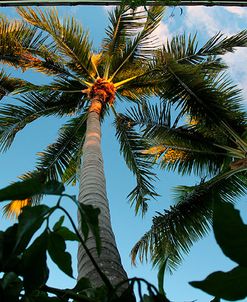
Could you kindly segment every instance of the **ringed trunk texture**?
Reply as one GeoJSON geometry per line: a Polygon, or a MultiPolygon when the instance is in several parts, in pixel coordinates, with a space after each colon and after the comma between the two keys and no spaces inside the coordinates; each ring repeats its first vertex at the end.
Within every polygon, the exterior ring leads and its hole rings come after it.
{"type": "MultiPolygon", "coordinates": [[[[94,99],[88,114],[86,135],[83,150],[83,161],[81,167],[80,179],[79,202],[87,205],[91,205],[100,209],[99,222],[102,247],[100,256],[97,255],[95,240],[90,233],[86,244],[101,270],[106,274],[112,284],[116,284],[128,278],[127,275],[122,266],[120,256],[116,246],[115,238],[112,230],[110,218],[109,206],[106,191],[106,185],[101,148],[100,112],[102,105],[97,99],[94,99]]],[[[79,246],[78,251],[78,279],[84,277],[89,278],[93,286],[97,287],[103,285],[103,282],[98,273],[95,269],[91,261],[86,254],[82,246],[79,246]]],[[[79,221],[80,226],[80,217],[78,217],[79,221]]]]}

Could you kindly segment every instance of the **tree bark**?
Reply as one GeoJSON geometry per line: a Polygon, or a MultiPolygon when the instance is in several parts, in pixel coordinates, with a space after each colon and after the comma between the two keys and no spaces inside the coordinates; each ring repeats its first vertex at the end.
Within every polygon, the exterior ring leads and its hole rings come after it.
{"type": "MultiPolygon", "coordinates": [[[[116,284],[128,278],[127,275],[123,268],[117,247],[111,225],[109,208],[106,190],[106,185],[101,148],[100,112],[102,105],[97,99],[92,101],[91,108],[88,115],[86,136],[83,148],[83,162],[81,166],[80,181],[79,202],[88,205],[92,205],[100,209],[99,222],[100,230],[100,234],[102,245],[101,253],[98,258],[95,241],[91,233],[89,237],[86,243],[88,248],[92,254],[101,270],[106,274],[112,284],[116,284]]],[[[82,246],[79,246],[78,253],[78,279],[85,277],[89,278],[93,286],[100,287],[103,283],[99,275],[93,266],[91,261],[85,253],[82,246]]]]}

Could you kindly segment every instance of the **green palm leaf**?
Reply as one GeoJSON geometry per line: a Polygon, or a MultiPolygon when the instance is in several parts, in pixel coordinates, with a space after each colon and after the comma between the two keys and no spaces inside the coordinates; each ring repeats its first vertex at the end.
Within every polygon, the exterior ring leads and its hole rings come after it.
{"type": "Polygon", "coordinates": [[[143,20],[146,16],[141,13],[132,12],[128,6],[116,6],[113,11],[110,11],[108,16],[109,24],[106,29],[106,38],[104,38],[102,47],[105,53],[109,56],[113,56],[121,51],[125,49],[125,43],[127,38],[131,38],[133,36],[142,28],[143,24],[143,20]]]}
{"type": "Polygon", "coordinates": [[[57,74],[68,74],[68,70],[65,68],[64,63],[56,53],[54,47],[54,43],[49,42],[48,35],[44,35],[41,31],[26,22],[16,21],[10,21],[3,17],[0,21],[0,60],[3,62],[15,67],[19,67],[25,70],[28,68],[33,68],[48,75],[57,74]]]}
{"type": "Polygon", "coordinates": [[[58,93],[54,92],[52,93],[29,93],[24,96],[20,99],[21,105],[16,105],[8,104],[1,106],[0,111],[0,135],[1,133],[0,142],[1,150],[6,151],[11,145],[14,139],[16,134],[21,130],[28,124],[39,118],[44,116],[57,115],[61,116],[69,114],[75,110],[75,103],[78,105],[81,99],[81,96],[79,96],[79,100],[71,97],[70,98],[68,93],[58,93]],[[67,102],[64,102],[63,99],[66,99],[67,102]]]}
{"type": "Polygon", "coordinates": [[[137,182],[137,186],[132,190],[128,196],[130,200],[131,205],[135,204],[135,211],[136,213],[141,209],[143,215],[147,210],[147,200],[156,196],[158,194],[154,191],[154,187],[151,182],[154,180],[155,174],[151,170],[152,166],[152,162],[148,161],[148,160],[142,152],[146,147],[147,145],[140,135],[134,130],[134,126],[133,121],[128,119],[122,114],[116,117],[115,124],[117,130],[116,135],[119,141],[120,145],[120,151],[123,155],[127,165],[136,177],[137,182]]]}
{"type": "Polygon", "coordinates": [[[181,186],[176,189],[177,197],[177,204],[164,211],[153,218],[153,222],[150,230],[136,243],[131,252],[133,262],[135,263],[137,255],[141,261],[147,260],[149,254],[154,264],[162,263],[163,260],[168,258],[168,267],[172,270],[176,268],[181,262],[184,255],[188,253],[192,245],[198,240],[206,235],[210,228],[212,220],[212,202],[234,202],[235,199],[246,194],[247,188],[246,173],[243,172],[234,174],[230,177],[221,177],[216,177],[204,183],[193,187],[189,187],[181,186]]]}
{"type": "Polygon", "coordinates": [[[177,105],[183,114],[189,114],[194,117],[204,121],[207,126],[220,124],[226,134],[228,134],[223,124],[226,123],[237,132],[242,132],[243,130],[246,119],[245,114],[241,109],[240,101],[242,100],[239,89],[227,78],[224,75],[219,77],[211,76],[206,76],[199,66],[194,67],[176,63],[174,60],[166,56],[165,63],[162,76],[164,85],[161,94],[163,99],[177,105]],[[219,120],[223,122],[218,123],[219,120]]]}
{"type": "Polygon", "coordinates": [[[88,69],[88,65],[90,64],[91,52],[91,44],[88,40],[88,33],[84,31],[81,25],[73,18],[64,19],[62,23],[55,9],[44,11],[40,10],[36,10],[29,8],[27,9],[19,8],[18,11],[23,18],[27,21],[32,24],[36,27],[48,33],[52,38],[54,42],[57,49],[61,55],[70,60],[66,65],[73,70],[77,74],[90,78],[91,76],[88,69]]]}
{"type": "Polygon", "coordinates": [[[17,78],[11,77],[11,76],[6,74],[3,69],[1,70],[0,71],[0,100],[5,96],[6,96],[12,93],[13,94],[19,93],[20,92],[28,88],[29,89],[34,89],[36,86],[27,81],[17,78]]]}
{"type": "Polygon", "coordinates": [[[197,35],[189,35],[188,37],[184,34],[173,37],[171,41],[167,41],[166,45],[164,45],[163,51],[170,54],[177,62],[185,64],[200,64],[206,61],[209,67],[212,63],[214,67],[218,65],[224,67],[226,66],[222,62],[221,58],[215,56],[223,55],[229,52],[234,52],[237,47],[247,47],[247,31],[245,30],[229,37],[224,37],[223,33],[218,33],[208,40],[203,46],[198,49],[197,35]]]}
{"type": "Polygon", "coordinates": [[[61,127],[59,132],[59,136],[56,142],[48,146],[46,150],[39,153],[39,157],[37,166],[37,170],[45,171],[48,179],[63,179],[67,182],[73,181],[76,174],[76,167],[73,163],[74,161],[79,162],[81,155],[81,147],[83,143],[86,130],[86,121],[87,115],[86,111],[78,117],[71,119],[68,123],[61,127]]]}
{"type": "MultiPolygon", "coordinates": [[[[129,108],[127,118],[142,128],[142,136],[146,139],[148,148],[142,152],[145,154],[155,162],[157,162],[160,158],[160,167],[168,170],[177,171],[182,174],[189,174],[193,172],[198,175],[202,173],[206,173],[213,176],[221,170],[223,164],[228,165],[232,160],[232,156],[228,154],[226,150],[219,148],[219,141],[209,137],[205,137],[200,131],[201,126],[197,127],[188,125],[180,126],[176,126],[180,118],[179,114],[172,125],[171,121],[172,119],[169,105],[167,106],[149,105],[145,103],[141,106],[129,108]]],[[[221,134],[220,139],[223,138],[221,134]]]]}
{"type": "MultiPolygon", "coordinates": [[[[113,72],[110,79],[113,79],[122,69],[126,64],[130,64],[136,60],[143,59],[147,58],[154,54],[154,49],[159,47],[158,41],[156,36],[152,36],[152,34],[159,25],[161,21],[164,11],[164,7],[150,7],[148,11],[141,15],[141,19],[145,18],[145,22],[142,26],[142,28],[138,34],[133,38],[128,40],[125,44],[125,49],[121,53],[120,57],[116,56],[112,63],[114,67],[113,72]]],[[[136,12],[137,16],[140,13],[136,12]]]]}

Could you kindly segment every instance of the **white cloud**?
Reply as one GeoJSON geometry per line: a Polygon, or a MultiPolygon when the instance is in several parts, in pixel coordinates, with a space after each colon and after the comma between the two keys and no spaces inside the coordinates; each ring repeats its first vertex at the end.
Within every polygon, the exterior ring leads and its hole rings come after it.
{"type": "Polygon", "coordinates": [[[167,39],[169,39],[170,40],[172,36],[167,25],[163,22],[161,22],[159,26],[152,34],[157,36],[159,40],[159,44],[161,44],[161,45],[165,43],[166,43],[167,39]]]}
{"type": "Polygon", "coordinates": [[[212,36],[213,35],[218,32],[221,28],[221,24],[217,21],[217,18],[215,18],[215,10],[214,8],[210,8],[198,6],[194,6],[192,7],[188,7],[187,6],[185,24],[186,22],[187,27],[202,31],[203,32],[204,31],[206,35],[212,36]]]}
{"type": "MultiPolygon", "coordinates": [[[[222,14],[222,9],[217,8],[197,7],[188,7],[186,11],[186,15],[185,22],[189,30],[194,29],[199,32],[198,37],[208,38],[220,31],[228,36],[235,34],[240,31],[239,24],[236,20],[239,16],[247,15],[247,10],[245,9],[234,7],[224,8],[229,12],[233,14],[231,18],[225,14],[222,14]]],[[[246,67],[247,57],[247,52],[246,48],[240,48],[234,53],[229,53],[223,56],[223,58],[229,67],[228,71],[230,75],[233,80],[243,91],[243,95],[246,105],[247,99],[247,71],[246,67]]]]}
{"type": "Polygon", "coordinates": [[[238,87],[242,89],[245,103],[247,103],[247,72],[246,68],[247,56],[247,52],[245,48],[238,48],[236,52],[234,53],[229,53],[223,56],[223,58],[229,67],[229,72],[234,82],[238,84],[238,87]]]}
{"type": "Polygon", "coordinates": [[[236,7],[232,6],[234,7],[224,7],[225,10],[229,12],[238,16],[238,17],[242,17],[247,16],[247,10],[246,8],[236,7]]]}
{"type": "MultiPolygon", "coordinates": [[[[188,28],[196,30],[209,36],[213,36],[215,34],[220,31],[227,35],[231,35],[235,33],[240,30],[239,25],[235,17],[231,18],[222,12],[222,8],[220,9],[217,7],[212,7],[194,6],[186,8],[186,15],[185,22],[188,28]]],[[[244,11],[247,13],[247,10],[244,11]]]]}

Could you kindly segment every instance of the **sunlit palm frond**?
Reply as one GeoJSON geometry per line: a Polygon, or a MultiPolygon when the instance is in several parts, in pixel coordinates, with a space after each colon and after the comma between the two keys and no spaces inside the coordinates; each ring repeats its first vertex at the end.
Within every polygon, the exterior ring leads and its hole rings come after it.
{"type": "Polygon", "coordinates": [[[135,210],[136,214],[140,209],[143,215],[147,210],[147,200],[156,196],[158,194],[154,191],[154,187],[151,181],[154,181],[155,175],[152,171],[152,162],[149,161],[141,151],[146,148],[147,145],[140,135],[134,130],[134,126],[133,121],[128,119],[122,114],[116,117],[115,124],[117,130],[116,135],[119,141],[120,145],[120,151],[123,155],[126,163],[129,168],[134,174],[137,182],[137,186],[133,189],[129,195],[130,203],[135,206],[135,210]]]}
{"type": "Polygon", "coordinates": [[[86,122],[87,114],[85,111],[83,114],[77,117],[72,119],[62,127],[59,132],[59,136],[56,141],[56,142],[48,146],[47,149],[42,152],[38,153],[39,157],[37,166],[37,170],[45,171],[48,179],[64,179],[64,181],[69,182],[74,177],[71,172],[76,173],[75,165],[72,165],[72,160],[78,162],[80,159],[82,149],[81,148],[84,138],[86,130],[86,122]]]}
{"type": "MultiPolygon", "coordinates": [[[[130,101],[138,102],[141,99],[147,99],[147,98],[155,96],[160,90],[162,86],[160,80],[155,77],[151,77],[153,76],[147,71],[143,71],[141,70],[143,69],[138,66],[134,67],[135,72],[133,72],[131,67],[130,71],[132,71],[132,75],[134,74],[136,78],[126,83],[118,88],[117,92],[120,97],[124,97],[129,98],[130,101]]],[[[119,74],[119,78],[121,78],[123,74],[119,74]]],[[[126,68],[126,71],[128,71],[128,68],[126,68]]],[[[119,83],[121,84],[121,80],[119,83]]]]}
{"type": "Polygon", "coordinates": [[[91,44],[88,40],[88,34],[82,27],[73,17],[69,18],[65,18],[61,23],[57,10],[53,9],[48,10],[44,11],[40,10],[35,10],[31,8],[26,9],[22,8],[19,8],[18,11],[23,18],[30,23],[36,27],[48,33],[53,38],[54,42],[59,53],[69,59],[66,65],[76,73],[86,77],[90,78],[90,74],[88,68],[89,63],[90,65],[91,53],[91,44]]]}
{"type": "Polygon", "coordinates": [[[23,207],[32,205],[31,204],[31,202],[30,198],[25,198],[27,199],[19,200],[13,200],[9,203],[4,206],[3,211],[3,215],[4,215],[8,218],[13,219],[18,218],[21,212],[23,207]]]}
{"type": "Polygon", "coordinates": [[[246,194],[247,188],[246,174],[237,173],[226,179],[225,177],[221,178],[218,176],[206,182],[193,187],[179,186],[176,191],[177,195],[177,205],[171,206],[169,210],[165,210],[164,213],[159,213],[153,218],[153,222],[151,228],[136,244],[132,250],[132,261],[135,263],[137,256],[142,262],[150,256],[154,264],[158,264],[168,257],[168,267],[172,270],[176,268],[181,262],[184,255],[188,253],[193,244],[208,233],[212,220],[212,206],[213,202],[225,202],[227,201],[234,202],[237,198],[246,194]]]}
{"type": "Polygon", "coordinates": [[[222,152],[221,154],[219,149],[217,153],[211,150],[215,149],[209,147],[206,149],[200,150],[200,149],[180,147],[177,145],[163,145],[165,149],[163,153],[159,155],[159,159],[160,167],[168,171],[176,171],[180,174],[185,175],[185,174],[190,175],[192,172],[196,175],[200,175],[204,173],[210,176],[214,175],[220,171],[223,165],[229,165],[231,161],[231,158],[228,158],[227,154],[222,152]]]}
{"type": "MultiPolygon", "coordinates": [[[[31,25],[25,22],[19,21],[10,21],[3,17],[0,21],[0,60],[4,63],[6,63],[15,67],[19,67],[24,70],[28,68],[36,68],[38,65],[41,70],[41,65],[45,65],[43,67],[44,72],[50,69],[44,64],[48,65],[48,62],[43,62],[40,58],[44,52],[44,48],[45,50],[51,49],[49,41],[46,43],[47,39],[47,35],[45,36],[39,31],[31,25]]],[[[50,62],[51,60],[51,54],[50,56],[50,62]]],[[[53,70],[55,69],[53,65],[53,70]]]]}
{"type": "MultiPolygon", "coordinates": [[[[38,194],[40,195],[36,195],[22,199],[18,200],[13,200],[6,204],[3,208],[3,215],[11,219],[17,219],[20,214],[21,214],[23,207],[28,206],[32,206],[40,203],[41,198],[42,200],[42,195],[38,194]]],[[[48,180],[44,171],[40,171],[34,170],[36,171],[30,171],[18,177],[20,180],[25,182],[38,177],[41,182],[48,180]]]]}

